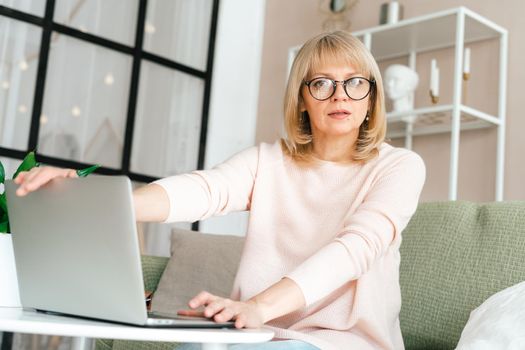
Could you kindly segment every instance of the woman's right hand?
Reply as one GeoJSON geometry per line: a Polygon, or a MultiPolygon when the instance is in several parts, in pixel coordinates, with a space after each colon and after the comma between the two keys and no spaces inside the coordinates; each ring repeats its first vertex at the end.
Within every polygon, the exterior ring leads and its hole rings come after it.
{"type": "Polygon", "coordinates": [[[79,177],[74,169],[65,169],[54,167],[45,166],[43,167],[36,167],[27,172],[20,172],[14,180],[19,186],[16,192],[17,196],[24,196],[31,192],[35,191],[53,179],[58,177],[69,178],[74,178],[79,177]]]}

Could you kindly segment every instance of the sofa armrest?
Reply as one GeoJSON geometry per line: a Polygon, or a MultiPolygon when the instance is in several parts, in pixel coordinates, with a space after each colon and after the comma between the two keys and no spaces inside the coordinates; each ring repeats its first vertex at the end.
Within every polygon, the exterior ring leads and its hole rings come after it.
{"type": "Polygon", "coordinates": [[[148,291],[155,291],[157,287],[163,272],[165,269],[168,262],[169,258],[165,257],[150,256],[144,255],[141,258],[143,274],[145,290],[148,291]]]}

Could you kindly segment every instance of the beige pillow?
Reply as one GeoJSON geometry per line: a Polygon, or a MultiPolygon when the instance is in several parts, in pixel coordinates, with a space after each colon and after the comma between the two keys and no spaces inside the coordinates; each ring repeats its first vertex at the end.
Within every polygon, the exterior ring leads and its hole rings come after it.
{"type": "Polygon", "coordinates": [[[188,309],[187,302],[200,292],[204,290],[216,295],[229,297],[238,266],[244,242],[244,237],[200,233],[176,228],[172,231],[171,246],[171,256],[160,280],[152,300],[152,311],[168,313],[175,313],[179,310],[188,309]]]}

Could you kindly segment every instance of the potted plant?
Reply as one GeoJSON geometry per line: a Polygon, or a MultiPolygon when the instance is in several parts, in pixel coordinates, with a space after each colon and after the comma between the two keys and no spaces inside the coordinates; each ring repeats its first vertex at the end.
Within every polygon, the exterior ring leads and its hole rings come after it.
{"type": "MultiPolygon", "coordinates": [[[[20,307],[20,302],[18,290],[18,284],[16,276],[16,270],[11,238],[7,204],[5,191],[0,192],[0,287],[0,307],[20,307]]],[[[14,180],[20,172],[27,171],[40,165],[36,160],[34,152],[29,152],[13,175],[14,180]]],[[[85,169],[77,170],[77,174],[80,178],[86,176],[101,166],[95,165],[85,169]]],[[[3,185],[5,181],[5,170],[3,165],[0,161],[0,184],[3,185]]]]}

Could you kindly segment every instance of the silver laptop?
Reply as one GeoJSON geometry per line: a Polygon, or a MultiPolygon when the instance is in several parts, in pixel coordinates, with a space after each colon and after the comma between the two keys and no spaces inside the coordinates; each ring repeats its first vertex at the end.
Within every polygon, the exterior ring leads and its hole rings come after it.
{"type": "Polygon", "coordinates": [[[14,195],[18,185],[8,180],[5,185],[21,301],[23,306],[44,311],[144,326],[165,327],[233,327],[233,322],[217,323],[210,319],[168,315],[147,314],[139,248],[132,197],[131,181],[125,176],[92,176],[86,178],[72,179],[55,179],[42,188],[24,197],[14,195]]]}

